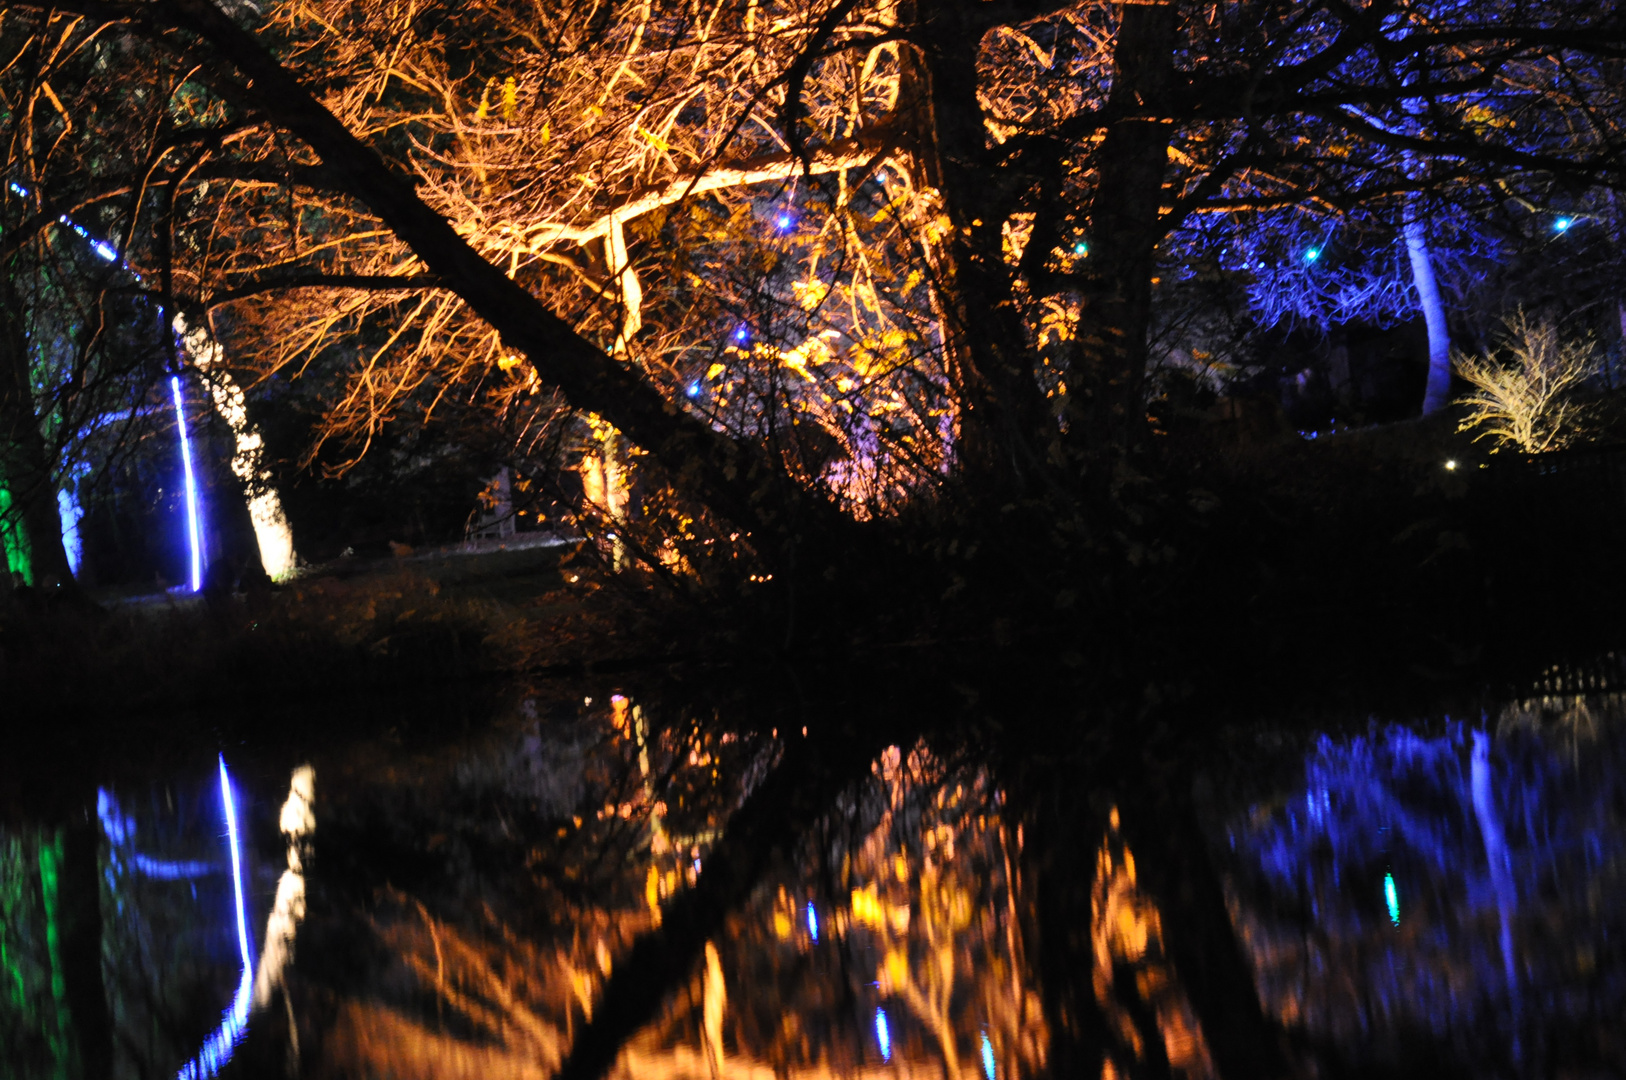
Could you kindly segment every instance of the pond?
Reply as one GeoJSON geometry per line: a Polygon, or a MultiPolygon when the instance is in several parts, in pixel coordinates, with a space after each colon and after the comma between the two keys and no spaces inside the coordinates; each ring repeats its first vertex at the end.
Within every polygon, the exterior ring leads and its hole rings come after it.
{"type": "Polygon", "coordinates": [[[1176,1076],[1600,1076],[1626,1073],[1626,737],[1626,698],[1603,694],[1515,701],[1473,716],[1353,722],[1326,729],[1238,728],[1189,768],[1148,760],[1110,775],[1011,769],[951,743],[842,747],[857,766],[794,729],[735,730],[657,694],[603,684],[518,686],[457,734],[309,740],[309,746],[213,744],[107,774],[51,811],[0,829],[0,1040],[8,1076],[530,1078],[608,1074],[628,1078],[1176,1076]]]}

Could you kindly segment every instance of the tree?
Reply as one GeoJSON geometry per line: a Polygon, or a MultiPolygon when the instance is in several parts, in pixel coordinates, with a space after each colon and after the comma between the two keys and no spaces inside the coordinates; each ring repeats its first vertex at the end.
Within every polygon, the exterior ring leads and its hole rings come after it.
{"type": "Polygon", "coordinates": [[[1505,320],[1505,354],[1474,357],[1458,353],[1455,370],[1474,388],[1462,399],[1468,410],[1458,426],[1460,431],[1476,431],[1476,440],[1488,437],[1526,453],[1538,453],[1561,448],[1575,438],[1582,408],[1572,399],[1575,391],[1600,370],[1593,342],[1585,340],[1562,341],[1557,327],[1551,322],[1532,323],[1522,310],[1505,320]]]}

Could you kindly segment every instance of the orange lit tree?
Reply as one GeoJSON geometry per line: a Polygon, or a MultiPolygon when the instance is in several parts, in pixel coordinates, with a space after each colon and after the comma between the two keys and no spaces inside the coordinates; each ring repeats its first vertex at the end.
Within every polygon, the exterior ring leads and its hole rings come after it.
{"type": "Polygon", "coordinates": [[[1581,3],[1372,2],[1358,7],[1272,3],[681,2],[488,4],[286,2],[234,18],[204,0],[76,1],[81,34],[109,25],[169,80],[160,121],[197,148],[152,159],[144,181],[168,199],[166,214],[133,222],[130,244],[161,262],[177,303],[209,307],[236,361],[256,371],[321,370],[333,383],[324,433],[359,440],[401,415],[479,404],[523,447],[554,431],[559,408],[596,416],[658,468],[651,487],[683,496],[660,521],[667,540],[684,540],[698,505],[750,537],[755,569],[790,577],[811,558],[832,574],[856,541],[847,523],[930,502],[977,523],[1006,505],[1023,510],[1019,536],[1061,521],[1072,546],[1099,525],[1121,456],[1142,446],[1146,339],[1159,283],[1178,277],[1194,221],[1289,206],[1353,209],[1444,185],[1483,191],[1531,173],[1589,182],[1618,176],[1619,104],[1603,64],[1622,41],[1618,20],[1581,3]]]}

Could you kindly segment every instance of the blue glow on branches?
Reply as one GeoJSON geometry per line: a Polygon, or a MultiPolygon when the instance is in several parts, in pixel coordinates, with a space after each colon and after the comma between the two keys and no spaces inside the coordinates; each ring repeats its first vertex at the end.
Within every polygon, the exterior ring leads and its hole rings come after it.
{"type": "Polygon", "coordinates": [[[1389,916],[1392,924],[1398,927],[1400,920],[1400,911],[1397,887],[1392,873],[1386,873],[1384,880],[1384,896],[1389,916]]]}
{"type": "Polygon", "coordinates": [[[184,408],[184,396],[179,375],[173,375],[170,380],[175,405],[184,472],[190,556],[190,577],[191,589],[195,592],[202,588],[202,548],[198,509],[197,491],[184,408]]]}
{"type": "Polygon", "coordinates": [[[1074,245],[1074,254],[1081,257],[1089,255],[1088,243],[1081,241],[1074,245]]]}
{"type": "Polygon", "coordinates": [[[14,181],[9,183],[9,189],[14,193],[20,196],[27,197],[29,193],[26,188],[14,181]]]}
{"type": "Polygon", "coordinates": [[[185,880],[207,876],[216,872],[218,868],[212,864],[195,861],[176,861],[156,859],[141,853],[137,853],[132,856],[132,862],[137,872],[151,879],[162,880],[185,880]]]}
{"type": "Polygon", "coordinates": [[[217,1074],[231,1058],[246,1028],[252,993],[252,970],[243,895],[240,847],[234,797],[222,754],[219,759],[221,795],[226,821],[232,861],[236,922],[242,965],[242,973],[236,993],[219,1026],[206,1040],[196,1056],[178,1071],[176,1080],[204,1080],[217,1074]]]}
{"type": "Polygon", "coordinates": [[[777,227],[780,232],[788,232],[792,230],[795,224],[794,219],[790,214],[786,213],[778,216],[776,223],[777,227]]]}
{"type": "Polygon", "coordinates": [[[985,1080],[995,1080],[996,1068],[994,1050],[989,1035],[984,1031],[981,1038],[981,1058],[985,1080]]]}
{"type": "Polygon", "coordinates": [[[1304,252],[1303,259],[1306,263],[1313,263],[1318,260],[1321,255],[1321,249],[1312,247],[1308,249],[1304,252]]]}
{"type": "Polygon", "coordinates": [[[806,910],[807,925],[812,941],[817,942],[819,938],[819,921],[814,903],[808,902],[806,910]]]}
{"type": "Polygon", "coordinates": [[[692,398],[700,395],[702,389],[700,381],[696,380],[690,384],[687,389],[688,396],[692,398]]]}
{"type": "Polygon", "coordinates": [[[1561,233],[1568,231],[1574,223],[1572,218],[1566,217],[1560,217],[1555,221],[1553,226],[1555,231],[1561,233]]]}
{"type": "Polygon", "coordinates": [[[874,1022],[878,1045],[884,1061],[890,1062],[892,1050],[888,1019],[884,1009],[877,1007],[874,1022]]]}
{"type": "Polygon", "coordinates": [[[733,335],[735,341],[743,343],[748,340],[750,333],[748,326],[742,325],[736,329],[733,335]]]}
{"type": "Polygon", "coordinates": [[[118,258],[116,248],[104,241],[93,241],[91,245],[92,249],[98,256],[107,261],[114,261],[118,258]]]}

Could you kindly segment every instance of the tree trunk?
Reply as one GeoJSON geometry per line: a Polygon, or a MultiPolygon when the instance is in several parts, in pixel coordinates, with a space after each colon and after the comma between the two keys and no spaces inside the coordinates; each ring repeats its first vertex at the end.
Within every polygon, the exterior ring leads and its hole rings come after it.
{"type": "Polygon", "coordinates": [[[1009,495],[1029,484],[1055,438],[1056,427],[1038,387],[1027,342],[1027,330],[1011,289],[1011,274],[1004,261],[1003,225],[1010,202],[1011,179],[991,162],[982,106],[978,98],[976,62],[983,30],[978,4],[900,4],[899,17],[920,49],[900,49],[900,126],[914,162],[916,188],[937,195],[950,227],[940,241],[926,244],[943,336],[948,377],[959,407],[957,457],[972,477],[1009,495]]]}
{"type": "Polygon", "coordinates": [[[1100,173],[1090,212],[1089,254],[1081,266],[1086,279],[1079,335],[1086,358],[1083,369],[1068,378],[1068,415],[1071,440],[1087,449],[1135,446],[1145,426],[1142,396],[1156,249],[1162,235],[1160,211],[1172,127],[1168,99],[1176,77],[1173,60],[1177,23],[1173,4],[1124,4],[1114,55],[1114,81],[1106,110],[1119,117],[1110,126],[1099,153],[1100,173]]]}
{"type": "Polygon", "coordinates": [[[1404,232],[1414,284],[1426,323],[1428,339],[1428,374],[1422,415],[1431,415],[1447,405],[1450,398],[1452,372],[1449,333],[1443,301],[1432,265],[1426,234],[1426,223],[1413,203],[1406,208],[1404,223],[1404,232]]]}
{"type": "Polygon", "coordinates": [[[61,950],[66,1001],[75,1029],[82,1076],[87,1080],[100,1080],[112,1074],[113,1040],[103,972],[103,926],[100,899],[101,882],[100,857],[101,834],[96,817],[79,810],[64,828],[59,883],[61,950]]]}
{"type": "Polygon", "coordinates": [[[210,71],[217,90],[303,140],[320,158],[339,184],[380,218],[444,283],[500,334],[505,346],[525,354],[545,380],[558,387],[572,406],[602,416],[648,452],[682,491],[757,534],[759,552],[777,551],[768,534],[785,544],[797,533],[842,531],[845,525],[834,506],[801,489],[754,446],[732,440],[666,398],[638,374],[578,335],[566,322],[471,247],[444,218],[420,200],[411,187],[302,88],[294,76],[210,0],[162,0],[149,6],[154,18],[204,37],[224,60],[210,71]],[[225,65],[234,65],[244,80],[233,80],[225,65]]]}
{"type": "Polygon", "coordinates": [[[217,412],[232,432],[235,447],[230,467],[244,487],[246,508],[255,537],[261,566],[268,578],[281,581],[297,568],[292,532],[270,470],[266,465],[262,434],[247,412],[247,397],[225,366],[224,350],[205,322],[195,324],[178,314],[173,324],[193,365],[199,370],[217,412]]]}
{"type": "Polygon", "coordinates": [[[1231,922],[1220,877],[1214,868],[1190,790],[1190,775],[1182,768],[1167,779],[1149,777],[1143,782],[1123,786],[1121,829],[1136,857],[1139,887],[1157,903],[1162,915],[1165,954],[1171,961],[1201,1026],[1220,1076],[1264,1079],[1286,1075],[1280,1028],[1263,1012],[1249,957],[1231,922]]]}
{"type": "Polygon", "coordinates": [[[24,573],[28,585],[73,587],[74,580],[62,540],[60,516],[52,462],[41,430],[32,391],[31,356],[26,335],[18,321],[23,307],[9,281],[0,287],[0,372],[0,482],[11,491],[13,520],[7,524],[25,538],[29,564],[24,573]]]}

